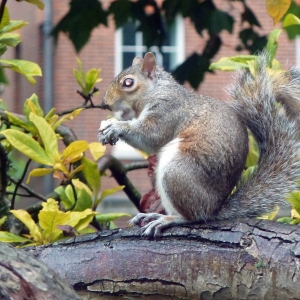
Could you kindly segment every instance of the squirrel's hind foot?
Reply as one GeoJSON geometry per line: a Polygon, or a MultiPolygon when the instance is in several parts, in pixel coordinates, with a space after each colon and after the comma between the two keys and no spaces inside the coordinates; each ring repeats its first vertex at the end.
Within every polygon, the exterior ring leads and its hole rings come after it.
{"type": "Polygon", "coordinates": [[[139,213],[139,214],[130,220],[129,223],[132,225],[137,225],[141,227],[139,231],[139,232],[142,236],[149,237],[159,237],[164,229],[172,227],[177,225],[182,224],[187,222],[188,221],[179,216],[169,215],[164,215],[156,213],[151,213],[147,214],[143,213],[139,213]]]}

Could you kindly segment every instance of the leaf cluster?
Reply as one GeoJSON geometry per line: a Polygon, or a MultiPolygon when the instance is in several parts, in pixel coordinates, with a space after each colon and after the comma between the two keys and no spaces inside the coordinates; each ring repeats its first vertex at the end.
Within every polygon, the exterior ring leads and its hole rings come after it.
{"type": "MultiPolygon", "coordinates": [[[[7,47],[16,47],[21,41],[20,35],[17,33],[12,32],[16,31],[26,25],[27,23],[23,21],[14,21],[10,20],[9,13],[7,7],[5,7],[2,19],[0,25],[0,57],[7,51],[7,47]]],[[[8,84],[8,82],[3,72],[3,68],[10,69],[19,73],[25,76],[28,81],[33,84],[36,82],[33,76],[43,76],[40,67],[35,63],[24,60],[10,59],[0,59],[0,83],[8,84]]]]}

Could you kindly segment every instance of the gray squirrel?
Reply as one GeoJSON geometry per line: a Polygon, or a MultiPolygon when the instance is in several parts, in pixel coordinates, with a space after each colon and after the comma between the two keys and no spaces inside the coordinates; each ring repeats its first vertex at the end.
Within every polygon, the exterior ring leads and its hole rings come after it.
{"type": "Polygon", "coordinates": [[[171,75],[156,64],[155,56],[150,51],[142,58],[135,57],[132,66],[120,73],[110,84],[103,101],[103,108],[122,112],[120,121],[110,119],[101,122],[98,138],[102,144],[115,144],[119,138],[134,147],[149,154],[158,154],[156,174],[157,190],[167,215],[152,213],[148,214],[140,213],[130,221],[132,225],[139,225],[144,236],[158,236],[164,228],[192,221],[206,222],[212,220],[233,219],[258,216],[271,211],[276,205],[283,206],[286,202],[284,198],[286,194],[296,189],[300,174],[299,114],[300,110],[300,71],[295,68],[280,72],[267,72],[268,58],[263,52],[257,59],[257,76],[253,76],[249,71],[237,71],[233,84],[228,89],[230,98],[227,102],[196,94],[177,83],[171,75]],[[248,140],[247,127],[251,130],[259,146],[260,156],[257,169],[247,182],[239,182],[245,163],[248,151],[248,140]],[[236,185],[235,193],[231,192],[236,185]]]}

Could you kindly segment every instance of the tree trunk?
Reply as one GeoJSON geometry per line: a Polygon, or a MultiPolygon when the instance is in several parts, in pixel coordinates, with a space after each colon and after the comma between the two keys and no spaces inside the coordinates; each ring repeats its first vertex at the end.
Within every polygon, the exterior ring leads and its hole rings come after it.
{"type": "Polygon", "coordinates": [[[16,249],[4,243],[0,243],[0,300],[50,300],[75,300],[80,298],[70,287],[67,282],[58,277],[54,272],[41,263],[35,260],[30,254],[18,249],[16,249]]]}
{"type": "Polygon", "coordinates": [[[268,221],[250,220],[234,221],[227,221],[210,223],[199,225],[176,227],[166,230],[160,239],[151,240],[140,237],[137,228],[99,232],[94,234],[76,237],[57,244],[32,250],[36,257],[56,271],[72,285],[83,299],[223,299],[286,299],[300,299],[300,230],[298,226],[285,225],[268,221]]]}

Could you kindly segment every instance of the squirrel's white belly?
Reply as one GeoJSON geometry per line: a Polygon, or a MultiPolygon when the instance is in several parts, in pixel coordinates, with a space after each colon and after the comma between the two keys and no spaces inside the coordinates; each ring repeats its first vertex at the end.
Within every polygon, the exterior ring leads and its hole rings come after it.
{"type": "Polygon", "coordinates": [[[158,163],[156,169],[156,182],[157,190],[161,200],[163,206],[168,214],[176,215],[180,215],[174,207],[174,205],[168,195],[166,191],[166,185],[165,187],[164,177],[166,173],[172,171],[168,166],[170,162],[172,162],[176,156],[179,152],[179,144],[181,140],[180,138],[176,138],[171,141],[161,149],[158,155],[158,163]]]}

